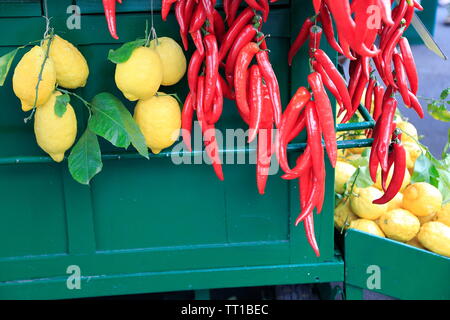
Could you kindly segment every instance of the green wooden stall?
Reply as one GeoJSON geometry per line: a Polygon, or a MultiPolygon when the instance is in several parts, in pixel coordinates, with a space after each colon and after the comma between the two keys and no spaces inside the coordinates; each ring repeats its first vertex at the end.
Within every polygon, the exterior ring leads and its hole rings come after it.
{"type": "Polygon", "coordinates": [[[349,229],[345,236],[345,274],[346,298],[350,300],[357,300],[364,299],[366,290],[383,294],[394,298],[412,300],[450,300],[450,258],[449,258],[396,241],[371,235],[361,231],[349,229]]]}
{"type": "MultiPolygon", "coordinates": [[[[60,164],[53,163],[36,145],[32,123],[24,124],[25,115],[20,109],[20,102],[13,94],[10,74],[4,87],[0,88],[2,115],[0,119],[0,254],[0,299],[69,298],[231,287],[344,281],[343,261],[335,251],[333,238],[334,172],[327,163],[327,193],[323,214],[315,216],[316,233],[321,251],[321,257],[317,259],[308,244],[302,227],[294,227],[293,222],[299,211],[297,183],[284,181],[277,176],[270,177],[265,196],[258,195],[255,183],[255,168],[253,164],[224,166],[225,182],[218,181],[209,165],[174,165],[171,160],[172,150],[167,150],[147,160],[139,157],[131,150],[124,152],[102,142],[104,169],[88,186],[77,184],[69,174],[66,161],[60,164]],[[67,285],[71,266],[78,266],[81,276],[81,289],[69,289],[67,285]]],[[[97,93],[108,91],[119,97],[131,111],[134,105],[126,101],[114,85],[114,65],[106,59],[109,50],[144,35],[146,20],[150,20],[150,1],[128,0],[117,7],[119,14],[117,20],[120,42],[109,37],[100,1],[86,0],[47,0],[49,16],[57,34],[77,45],[89,63],[90,75],[86,87],[74,91],[89,101],[97,93]],[[70,30],[66,27],[67,9],[74,3],[81,9],[81,29],[70,30]]],[[[284,1],[272,5],[271,15],[264,29],[269,37],[270,55],[281,86],[283,106],[299,85],[305,85],[308,70],[306,49],[302,50],[291,69],[287,65],[287,52],[292,39],[305,17],[312,12],[311,1],[284,1]]],[[[40,0],[1,0],[0,5],[0,29],[5,30],[0,37],[0,56],[16,47],[42,38],[45,27],[43,4],[40,0]]],[[[155,1],[155,25],[159,36],[170,36],[179,41],[178,27],[172,14],[164,24],[159,15],[160,1],[155,1]]],[[[228,100],[219,129],[244,127],[234,107],[228,100]]],[[[83,132],[87,117],[83,105],[72,99],[78,118],[79,132],[83,132]]],[[[163,90],[184,97],[188,88],[184,79],[180,84],[163,90]]],[[[255,151],[250,148],[222,150],[229,155],[252,155],[255,151]]],[[[370,140],[355,142],[342,142],[340,147],[370,145],[370,140]]],[[[290,146],[291,161],[303,145],[299,143],[290,146]]],[[[361,129],[373,125],[373,121],[357,124],[361,129]]],[[[192,157],[202,156],[201,150],[194,150],[192,157]]],[[[12,69],[26,50],[22,50],[14,63],[12,69]]],[[[352,129],[345,125],[338,130],[352,129]]]]}

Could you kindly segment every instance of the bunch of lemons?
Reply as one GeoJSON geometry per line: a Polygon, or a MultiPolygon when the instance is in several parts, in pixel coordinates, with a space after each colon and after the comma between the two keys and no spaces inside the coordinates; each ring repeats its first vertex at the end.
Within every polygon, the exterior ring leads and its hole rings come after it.
{"type": "Polygon", "coordinates": [[[67,103],[66,112],[60,117],[54,112],[56,100],[61,93],[55,89],[57,85],[69,89],[74,89],[85,86],[89,74],[89,70],[86,60],[76,47],[57,35],[56,35],[41,42],[41,46],[35,46],[22,57],[15,69],[13,77],[13,90],[16,96],[20,99],[23,111],[29,111],[35,107],[34,130],[38,145],[57,162],[63,161],[65,152],[74,144],[77,132],[77,122],[74,110],[71,105],[67,103]]]}
{"type": "Polygon", "coordinates": [[[126,98],[131,101],[138,101],[134,113],[134,118],[141,130],[145,138],[147,146],[151,149],[153,153],[158,154],[161,150],[170,146],[178,139],[181,123],[181,114],[180,107],[176,99],[169,95],[158,91],[161,85],[170,86],[179,82],[185,74],[187,66],[186,59],[182,49],[176,41],[167,37],[161,37],[151,41],[149,46],[142,46],[134,49],[129,59],[125,62],[117,64],[115,74],[116,85],[126,98]]]}
{"type": "MultiPolygon", "coordinates": [[[[438,189],[428,183],[422,182],[410,184],[416,160],[424,151],[417,143],[418,137],[417,130],[411,123],[399,120],[398,125],[403,131],[403,143],[407,152],[407,167],[404,180],[400,191],[394,199],[383,205],[376,205],[371,202],[382,196],[381,175],[378,171],[376,184],[366,188],[353,187],[350,191],[349,180],[357,169],[352,163],[362,157],[362,148],[352,149],[341,153],[336,168],[335,189],[338,194],[347,191],[348,197],[340,201],[335,209],[334,218],[335,225],[339,230],[350,228],[358,229],[381,237],[385,237],[402,242],[446,256],[450,258],[450,203],[444,204],[442,195],[438,189]]],[[[390,180],[391,172],[388,181],[390,180]]]]}

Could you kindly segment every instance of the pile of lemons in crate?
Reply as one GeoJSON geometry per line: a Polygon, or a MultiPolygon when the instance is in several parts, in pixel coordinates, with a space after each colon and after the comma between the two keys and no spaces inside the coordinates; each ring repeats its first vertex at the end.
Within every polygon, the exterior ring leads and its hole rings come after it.
{"type": "MultiPolygon", "coordinates": [[[[354,185],[355,173],[368,156],[369,150],[362,148],[349,149],[341,152],[336,168],[335,189],[338,196],[334,216],[335,227],[340,230],[351,228],[356,229],[382,237],[386,237],[398,241],[423,249],[427,249],[438,254],[450,257],[450,203],[443,204],[443,197],[439,190],[430,184],[425,182],[411,183],[411,178],[416,160],[424,151],[421,146],[417,143],[418,135],[416,128],[410,122],[399,120],[398,126],[403,132],[403,144],[407,152],[407,169],[400,193],[388,203],[383,205],[376,205],[371,202],[382,195],[381,176],[378,172],[376,184],[363,188],[354,185]]],[[[354,136],[337,137],[341,139],[359,139],[354,136]]]]}

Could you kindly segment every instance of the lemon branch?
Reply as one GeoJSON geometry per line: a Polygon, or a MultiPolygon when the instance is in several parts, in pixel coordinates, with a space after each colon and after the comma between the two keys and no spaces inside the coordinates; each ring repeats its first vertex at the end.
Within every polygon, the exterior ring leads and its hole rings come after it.
{"type": "MultiPolygon", "coordinates": [[[[49,57],[49,53],[52,40],[53,42],[54,34],[53,29],[50,29],[50,35],[44,37],[44,40],[48,39],[48,44],[45,53],[44,59],[39,72],[38,79],[35,89],[35,96],[32,111],[30,115],[26,118],[24,120],[25,124],[26,123],[32,119],[34,115],[38,98],[40,81],[41,83],[42,79],[43,73],[45,66],[45,65],[49,57]]],[[[47,29],[45,33],[45,34],[49,34],[47,29]]],[[[48,30],[48,25],[47,24],[47,28],[48,30]]]]}

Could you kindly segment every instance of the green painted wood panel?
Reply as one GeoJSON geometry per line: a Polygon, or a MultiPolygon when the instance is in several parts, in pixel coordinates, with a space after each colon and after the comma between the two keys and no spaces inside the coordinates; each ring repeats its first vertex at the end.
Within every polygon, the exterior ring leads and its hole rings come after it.
{"type": "Polygon", "coordinates": [[[42,16],[41,0],[0,0],[0,17],[21,17],[38,16],[42,16]]]}
{"type": "Polygon", "coordinates": [[[360,289],[367,289],[367,281],[372,272],[368,272],[368,266],[379,267],[380,287],[372,290],[392,297],[408,300],[439,299],[450,300],[450,258],[439,255],[392,240],[378,237],[362,232],[350,229],[345,235],[345,265],[346,285],[350,286],[347,298],[353,298],[358,299],[362,298],[360,289]]]}

